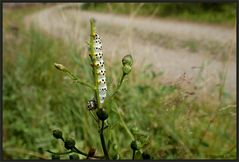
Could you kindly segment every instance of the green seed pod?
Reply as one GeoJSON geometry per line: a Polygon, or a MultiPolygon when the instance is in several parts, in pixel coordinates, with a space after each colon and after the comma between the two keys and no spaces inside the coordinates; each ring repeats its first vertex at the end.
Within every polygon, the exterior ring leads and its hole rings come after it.
{"type": "Polygon", "coordinates": [[[133,62],[133,57],[131,55],[127,55],[123,57],[122,62],[123,65],[127,65],[132,66],[133,62]]]}
{"type": "Polygon", "coordinates": [[[75,140],[71,138],[69,138],[65,140],[64,144],[65,148],[69,150],[69,149],[73,149],[75,146],[75,140]]]}
{"type": "Polygon", "coordinates": [[[145,160],[151,159],[151,156],[147,153],[143,152],[142,154],[142,158],[145,160]]]}
{"type": "Polygon", "coordinates": [[[128,74],[131,72],[131,66],[127,64],[122,67],[123,73],[127,75],[128,74]]]}
{"type": "Polygon", "coordinates": [[[62,139],[63,137],[62,138],[62,134],[61,130],[53,130],[53,136],[57,139],[62,139]]]}
{"type": "Polygon", "coordinates": [[[72,160],[79,160],[80,159],[78,155],[76,154],[71,154],[73,155],[69,155],[69,159],[72,160]]]}
{"type": "Polygon", "coordinates": [[[96,113],[99,119],[103,121],[107,119],[108,117],[108,115],[106,111],[102,109],[99,109],[96,113]]]}
{"type": "Polygon", "coordinates": [[[138,141],[135,140],[131,142],[131,149],[134,150],[139,150],[140,144],[138,141]]]}
{"type": "Polygon", "coordinates": [[[59,160],[60,158],[60,156],[58,155],[52,154],[51,159],[54,160],[59,160]]]}

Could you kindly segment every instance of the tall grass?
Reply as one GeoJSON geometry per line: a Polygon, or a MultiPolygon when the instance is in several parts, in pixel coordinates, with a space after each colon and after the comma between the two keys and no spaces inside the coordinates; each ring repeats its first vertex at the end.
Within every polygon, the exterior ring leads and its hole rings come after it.
{"type": "MultiPolygon", "coordinates": [[[[87,102],[91,97],[92,92],[87,88],[75,84],[54,68],[54,62],[62,63],[75,74],[91,82],[91,74],[90,61],[83,47],[79,49],[72,45],[65,44],[61,41],[53,38],[33,27],[28,30],[19,30],[17,36],[10,30],[7,24],[4,29],[3,46],[3,149],[5,159],[28,159],[51,158],[48,153],[39,154],[38,148],[50,149],[54,151],[64,150],[63,145],[58,143],[51,135],[52,130],[58,128],[62,130],[65,136],[75,138],[78,147],[87,152],[91,146],[101,151],[100,141],[98,137],[97,126],[87,110],[87,102]]],[[[143,65],[141,69],[134,69],[121,89],[111,106],[109,114],[111,118],[110,131],[106,131],[106,139],[110,141],[110,150],[112,154],[118,152],[122,158],[131,158],[130,149],[131,138],[128,131],[139,138],[148,136],[148,144],[144,149],[156,159],[194,159],[217,158],[236,159],[236,116],[235,101],[228,101],[223,104],[219,101],[203,102],[197,100],[198,96],[193,95],[187,97],[185,91],[175,84],[171,85],[160,84],[160,75],[156,73],[147,66],[143,65]]],[[[116,86],[116,81],[121,70],[121,60],[117,60],[109,67],[106,60],[107,79],[112,86],[116,86]]],[[[10,20],[9,15],[5,15],[6,20],[10,20]]],[[[24,28],[20,24],[19,29],[24,28]]]]}
{"type": "Polygon", "coordinates": [[[197,2],[195,3],[85,3],[81,8],[85,10],[91,10],[103,12],[109,12],[119,14],[125,14],[127,15],[133,13],[138,7],[142,8],[136,14],[146,16],[151,16],[163,18],[171,18],[175,19],[195,22],[215,24],[219,24],[232,26],[235,22],[236,14],[236,3],[228,2],[223,3],[213,2],[197,2]]]}

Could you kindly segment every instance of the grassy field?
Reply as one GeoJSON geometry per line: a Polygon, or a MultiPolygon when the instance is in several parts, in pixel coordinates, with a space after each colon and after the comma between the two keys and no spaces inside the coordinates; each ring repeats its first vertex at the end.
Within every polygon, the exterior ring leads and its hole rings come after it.
{"type": "MultiPolygon", "coordinates": [[[[46,34],[35,27],[26,30],[23,23],[24,16],[40,9],[39,7],[3,11],[3,20],[4,27],[3,38],[3,151],[4,159],[29,159],[50,158],[50,154],[45,152],[41,154],[38,148],[49,149],[56,151],[64,151],[63,143],[52,138],[52,130],[57,128],[62,130],[65,137],[71,137],[76,139],[77,147],[87,152],[91,146],[97,149],[96,154],[103,154],[96,125],[87,108],[87,101],[93,97],[93,92],[87,88],[77,85],[70,80],[62,73],[55,69],[54,62],[61,63],[68,67],[72,72],[90,83],[92,81],[90,61],[85,48],[78,49],[73,45],[69,45],[46,34]]],[[[160,84],[160,74],[154,72],[147,64],[140,69],[134,69],[125,81],[122,88],[110,106],[109,119],[110,127],[106,129],[106,139],[109,143],[109,150],[111,155],[119,153],[121,159],[130,159],[132,155],[130,144],[131,140],[129,132],[139,139],[148,139],[146,145],[143,150],[151,154],[155,159],[236,159],[236,102],[223,93],[222,84],[216,92],[219,97],[213,100],[209,98],[205,101],[197,100],[200,96],[189,94],[182,89],[179,82],[171,85],[160,84]]],[[[121,72],[121,60],[116,60],[112,63],[106,60],[107,79],[110,92],[116,86],[118,77],[121,72]]]]}
{"type": "Polygon", "coordinates": [[[150,16],[162,18],[167,18],[194,22],[214,24],[218,24],[230,26],[234,25],[236,19],[235,14],[236,16],[236,3],[219,3],[213,2],[209,3],[201,3],[197,2],[195,3],[88,3],[84,4],[81,8],[85,10],[92,10],[100,12],[109,12],[117,14],[133,14],[137,11],[137,15],[146,16],[150,16]]]}

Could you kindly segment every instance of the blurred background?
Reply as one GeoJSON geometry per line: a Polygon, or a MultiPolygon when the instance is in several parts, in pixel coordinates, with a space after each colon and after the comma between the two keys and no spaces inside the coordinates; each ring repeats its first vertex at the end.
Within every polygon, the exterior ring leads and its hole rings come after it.
{"type": "Polygon", "coordinates": [[[143,150],[151,154],[154,159],[236,159],[236,3],[213,3],[200,2],[196,3],[3,3],[3,159],[50,159],[51,155],[43,150],[47,149],[63,152],[64,148],[63,144],[52,137],[52,129],[62,129],[64,137],[76,138],[76,146],[86,152],[92,147],[96,148],[96,155],[103,154],[96,126],[87,109],[87,101],[93,97],[93,92],[82,86],[78,86],[53,67],[55,62],[63,64],[75,74],[88,82],[92,82],[91,69],[87,43],[89,39],[90,26],[89,21],[93,17],[96,21],[96,29],[102,38],[108,88],[111,93],[116,86],[121,72],[121,59],[124,55],[131,54],[134,59],[133,70],[127,78],[111,106],[109,122],[111,126],[106,132],[106,140],[109,141],[108,146],[111,155],[119,154],[121,159],[130,159],[132,154],[130,149],[131,135],[137,138],[146,140],[143,150]]]}

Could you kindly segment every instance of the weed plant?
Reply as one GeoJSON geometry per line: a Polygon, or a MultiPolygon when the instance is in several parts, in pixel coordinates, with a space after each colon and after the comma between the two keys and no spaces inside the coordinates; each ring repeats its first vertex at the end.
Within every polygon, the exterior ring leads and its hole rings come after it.
{"type": "MultiPolygon", "coordinates": [[[[91,24],[90,40],[89,45],[89,54],[91,62],[93,78],[93,82],[92,86],[88,81],[86,81],[80,78],[71,73],[66,67],[61,64],[55,63],[55,67],[66,74],[75,82],[85,86],[89,88],[94,91],[94,98],[88,101],[88,106],[89,113],[98,125],[98,130],[102,148],[105,156],[95,156],[95,149],[91,148],[88,153],[86,153],[78,149],[75,145],[75,140],[71,138],[64,139],[61,130],[53,130],[53,136],[57,139],[61,139],[64,143],[64,147],[71,151],[61,153],[57,153],[47,150],[48,152],[52,154],[52,159],[60,159],[60,155],[69,154],[73,152],[82,155],[86,156],[86,159],[94,158],[103,159],[119,159],[119,154],[114,150],[114,152],[111,156],[109,153],[109,149],[113,149],[115,148],[111,148],[113,143],[106,141],[104,133],[107,128],[112,129],[115,122],[112,122],[111,115],[114,110],[111,110],[112,106],[111,100],[114,98],[121,86],[125,78],[131,71],[133,63],[133,59],[131,55],[126,55],[122,60],[122,75],[115,89],[112,94],[107,93],[107,88],[106,75],[105,71],[104,64],[101,39],[95,30],[94,20],[92,19],[90,24],[91,24]]],[[[136,158],[135,157],[136,151],[140,150],[143,145],[137,140],[135,138],[128,129],[128,128],[125,124],[125,128],[129,133],[133,141],[131,143],[131,149],[133,150],[133,154],[132,159],[136,158]]],[[[68,155],[70,159],[79,159],[79,156],[77,154],[68,155]]],[[[145,153],[141,155],[144,158],[150,158],[150,154],[145,153]]],[[[109,136],[113,133],[109,132],[109,136]]],[[[119,112],[116,114],[120,116],[119,112]]]]}
{"type": "MultiPolygon", "coordinates": [[[[94,97],[94,91],[87,87],[80,85],[56,71],[53,65],[55,61],[63,64],[77,77],[92,82],[92,70],[90,66],[91,61],[88,55],[84,52],[86,47],[77,48],[73,45],[65,44],[61,41],[51,37],[37,28],[33,27],[28,30],[17,23],[20,19],[12,14],[4,15],[3,49],[3,159],[51,159],[51,154],[43,150],[48,149],[54,152],[65,152],[64,143],[60,140],[55,140],[52,134],[52,130],[62,130],[64,139],[75,139],[75,147],[89,154],[96,150],[94,155],[99,156],[105,155],[102,148],[97,125],[87,109],[87,102],[94,97]],[[9,19],[16,23],[19,29],[16,33],[10,27],[9,19]]],[[[132,150],[130,146],[133,137],[139,139],[144,139],[146,142],[141,152],[135,154],[135,159],[142,159],[142,151],[151,155],[156,159],[236,159],[236,103],[220,91],[220,99],[200,101],[196,90],[194,95],[188,95],[178,84],[161,84],[160,80],[161,74],[154,71],[148,66],[143,66],[139,69],[133,68],[130,75],[126,77],[120,89],[111,102],[109,112],[110,126],[104,130],[105,139],[110,158],[132,159],[132,150]]],[[[110,62],[105,59],[109,89],[115,89],[122,70],[121,61],[110,62]]],[[[67,155],[61,155],[61,159],[73,159],[77,157],[71,154],[71,158],[67,155]]],[[[80,160],[87,157],[79,155],[80,160]]]]}

